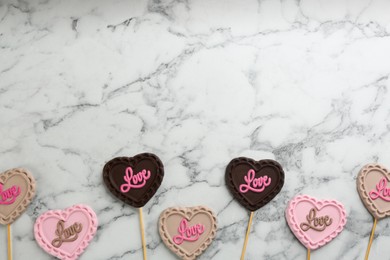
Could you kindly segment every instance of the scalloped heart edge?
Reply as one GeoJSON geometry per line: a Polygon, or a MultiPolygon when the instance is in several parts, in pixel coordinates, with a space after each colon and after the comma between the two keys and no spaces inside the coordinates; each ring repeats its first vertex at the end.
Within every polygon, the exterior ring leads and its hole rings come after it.
{"type": "Polygon", "coordinates": [[[214,239],[216,235],[217,227],[217,219],[215,213],[209,208],[205,206],[196,206],[194,207],[171,207],[166,209],[160,214],[159,221],[159,233],[162,240],[167,247],[183,259],[187,260],[191,260],[195,259],[205,251],[210,245],[214,239]],[[187,213],[191,213],[191,218],[198,213],[206,213],[210,215],[213,221],[213,227],[211,232],[209,236],[206,241],[202,243],[198,249],[193,253],[191,255],[187,255],[181,248],[176,245],[168,238],[167,233],[165,229],[164,222],[168,216],[173,213],[180,213],[186,215],[187,213]]]}
{"type": "Polygon", "coordinates": [[[319,200],[315,198],[308,195],[298,195],[289,202],[285,212],[285,216],[288,224],[293,233],[304,246],[313,250],[323,246],[328,243],[341,233],[345,225],[347,220],[345,208],[341,203],[335,200],[319,200]],[[302,200],[307,200],[311,201],[315,206],[317,202],[318,203],[322,203],[324,208],[325,205],[331,205],[335,206],[340,209],[341,214],[341,222],[338,228],[325,238],[317,243],[313,243],[309,241],[299,227],[298,223],[295,220],[293,212],[294,210],[294,206],[302,200]]]}
{"type": "Polygon", "coordinates": [[[357,187],[358,193],[364,205],[374,218],[379,219],[386,218],[384,217],[390,216],[390,210],[387,211],[383,213],[379,211],[375,205],[369,197],[367,191],[364,186],[364,179],[365,177],[370,171],[375,170],[380,171],[389,181],[390,175],[390,173],[388,169],[381,165],[376,163],[372,163],[364,166],[362,168],[359,172],[357,179],[357,187]]]}
{"type": "Polygon", "coordinates": [[[15,220],[21,216],[23,212],[27,209],[28,206],[32,201],[35,195],[36,191],[36,183],[34,178],[31,173],[31,172],[24,168],[16,168],[5,171],[4,173],[0,173],[0,176],[5,176],[6,180],[10,179],[10,175],[12,175],[16,172],[17,172],[24,175],[28,180],[28,185],[30,189],[26,194],[25,197],[9,216],[7,218],[1,217],[0,218],[0,224],[6,225],[8,224],[12,224],[15,220]]]}
{"type": "Polygon", "coordinates": [[[88,246],[96,233],[98,224],[98,220],[96,214],[89,206],[82,204],[78,204],[71,207],[69,207],[63,210],[50,210],[46,212],[39,216],[35,223],[34,228],[34,233],[35,239],[41,248],[48,253],[54,256],[63,260],[74,260],[78,258],[85,250],[88,246]],[[72,213],[75,209],[80,209],[84,211],[89,217],[90,223],[90,227],[85,237],[76,250],[72,255],[65,254],[58,250],[54,248],[51,244],[47,244],[43,238],[42,234],[38,231],[43,222],[47,217],[54,216],[61,218],[63,218],[64,213],[68,218],[72,213]]]}

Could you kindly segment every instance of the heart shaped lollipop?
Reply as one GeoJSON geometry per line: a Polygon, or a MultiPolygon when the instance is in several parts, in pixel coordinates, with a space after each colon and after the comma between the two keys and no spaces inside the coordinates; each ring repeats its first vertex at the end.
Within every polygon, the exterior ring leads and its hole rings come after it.
{"type": "Polygon", "coordinates": [[[250,158],[240,157],[232,160],[228,165],[226,169],[225,179],[228,187],[232,194],[238,201],[241,204],[250,211],[255,211],[268,203],[279,193],[283,186],[284,182],[284,172],[280,164],[273,160],[264,160],[256,161],[250,158]]]}
{"type": "Polygon", "coordinates": [[[19,168],[15,168],[0,174],[0,223],[5,225],[11,223],[21,215],[26,209],[32,200],[35,194],[35,181],[31,174],[25,169],[19,168]]]}
{"type": "Polygon", "coordinates": [[[286,210],[286,219],[289,226],[293,233],[306,248],[311,249],[316,249],[326,244],[336,237],[343,229],[346,223],[346,212],[344,206],[340,203],[334,200],[318,200],[307,195],[298,195],[290,201],[286,210]]]}
{"type": "Polygon", "coordinates": [[[377,220],[390,216],[390,188],[388,182],[390,179],[390,172],[384,167],[378,164],[374,163],[365,165],[360,171],[357,178],[357,188],[359,195],[365,206],[372,215],[374,219],[368,246],[366,251],[366,255],[365,259],[368,259],[370,251],[371,246],[373,241],[377,220]]]}
{"type": "Polygon", "coordinates": [[[113,159],[106,163],[103,170],[103,179],[106,186],[113,195],[122,201],[134,207],[140,208],[144,206],[153,196],[157,191],[160,186],[163,179],[164,173],[163,165],[159,158],[155,155],[150,153],[142,153],[144,154],[139,154],[133,157],[118,157],[113,159]]]}
{"type": "Polygon", "coordinates": [[[79,204],[63,210],[50,210],[40,216],[35,222],[34,231],[36,241],[46,252],[63,260],[73,260],[78,258],[85,250],[96,233],[98,222],[95,212],[89,207],[85,205],[79,204]]]}
{"type": "Polygon", "coordinates": [[[215,214],[209,208],[202,206],[196,207],[174,207],[166,209],[161,213],[159,221],[159,233],[165,245],[172,251],[184,260],[190,260],[194,259],[207,249],[207,248],[211,243],[216,235],[217,223],[215,214]]]}
{"type": "Polygon", "coordinates": [[[273,160],[264,160],[256,161],[252,159],[243,157],[239,157],[232,160],[227,166],[225,176],[225,180],[228,188],[234,197],[243,206],[248,210],[251,211],[244,243],[241,255],[241,259],[244,259],[248,239],[254,212],[268,203],[279,193],[283,186],[284,182],[284,172],[280,164],[273,160]]]}
{"type": "Polygon", "coordinates": [[[164,173],[163,165],[159,158],[155,155],[150,153],[144,153],[131,157],[118,157],[107,162],[103,169],[103,180],[108,189],[115,197],[128,204],[139,209],[141,236],[144,259],[147,259],[146,241],[144,231],[142,207],[150,200],[157,191],[161,184],[163,179],[164,173]]]}
{"type": "Polygon", "coordinates": [[[361,199],[366,207],[375,219],[381,219],[387,216],[390,216],[390,186],[387,184],[390,179],[390,172],[384,167],[378,164],[368,164],[363,167],[359,173],[357,179],[357,189],[361,199]]]}

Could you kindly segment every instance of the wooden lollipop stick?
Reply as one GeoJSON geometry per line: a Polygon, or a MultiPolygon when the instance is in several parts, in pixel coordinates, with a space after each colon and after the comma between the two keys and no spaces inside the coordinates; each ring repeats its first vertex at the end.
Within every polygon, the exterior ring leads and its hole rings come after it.
{"type": "Polygon", "coordinates": [[[307,248],[307,260],[310,260],[310,248],[307,248]]]}
{"type": "Polygon", "coordinates": [[[147,253],[146,249],[145,234],[144,230],[143,215],[142,208],[143,207],[139,208],[140,227],[141,231],[141,235],[143,251],[143,259],[146,260],[147,260],[147,253]]]}
{"type": "Polygon", "coordinates": [[[377,220],[375,217],[374,220],[373,225],[370,237],[368,246],[366,251],[365,260],[368,260],[369,255],[371,247],[372,244],[375,231],[377,222],[377,220]]]}
{"type": "Polygon", "coordinates": [[[248,239],[251,227],[253,217],[254,213],[253,210],[250,215],[250,216],[249,220],[246,234],[243,247],[241,256],[240,260],[244,260],[244,258],[246,250],[248,239]]]}
{"type": "Polygon", "coordinates": [[[8,224],[7,227],[7,232],[8,248],[8,260],[12,260],[12,246],[11,231],[11,224],[8,224]]]}

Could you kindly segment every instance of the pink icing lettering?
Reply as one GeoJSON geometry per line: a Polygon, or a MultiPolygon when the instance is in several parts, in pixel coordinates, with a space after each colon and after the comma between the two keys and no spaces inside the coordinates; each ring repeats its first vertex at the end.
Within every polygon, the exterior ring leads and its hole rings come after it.
{"type": "Polygon", "coordinates": [[[241,193],[245,193],[249,191],[249,190],[255,192],[259,193],[263,191],[267,187],[271,184],[271,178],[266,175],[258,178],[255,178],[255,171],[252,169],[250,169],[247,174],[244,178],[244,179],[246,183],[239,186],[239,189],[241,193]]]}
{"type": "Polygon", "coordinates": [[[193,226],[188,226],[188,222],[187,220],[183,218],[180,223],[178,230],[179,234],[173,237],[173,242],[178,245],[182,244],[184,241],[188,241],[192,242],[198,240],[200,235],[204,233],[206,227],[202,224],[197,224],[193,226]]]}
{"type": "Polygon", "coordinates": [[[375,200],[379,198],[385,201],[390,202],[390,188],[388,187],[387,186],[387,180],[384,176],[378,183],[376,186],[376,190],[373,190],[369,192],[369,195],[372,200],[375,200]]]}
{"type": "Polygon", "coordinates": [[[133,176],[133,171],[131,167],[127,167],[124,179],[126,183],[121,185],[120,189],[122,193],[125,193],[129,192],[131,188],[135,188],[136,189],[141,188],[145,186],[146,182],[151,176],[151,172],[148,170],[144,169],[136,174],[134,175],[133,176]]]}
{"type": "Polygon", "coordinates": [[[8,189],[3,191],[3,184],[0,183],[0,205],[8,205],[13,204],[21,192],[21,188],[20,187],[15,185],[8,189]]]}

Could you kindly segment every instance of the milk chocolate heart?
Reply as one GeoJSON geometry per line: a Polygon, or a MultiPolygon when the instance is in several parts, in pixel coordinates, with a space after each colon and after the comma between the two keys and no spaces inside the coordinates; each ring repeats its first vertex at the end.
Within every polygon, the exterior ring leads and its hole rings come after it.
{"type": "Polygon", "coordinates": [[[290,228],[294,234],[305,247],[314,250],[326,244],[336,237],[343,229],[346,223],[346,212],[344,206],[340,203],[334,200],[318,200],[307,195],[298,195],[290,201],[286,210],[286,219],[290,228]]]}
{"type": "Polygon", "coordinates": [[[163,165],[159,158],[155,155],[150,153],[142,153],[144,154],[139,154],[133,157],[118,157],[111,160],[104,166],[103,173],[103,179],[105,184],[111,193],[123,202],[135,207],[143,207],[152,197],[160,186],[163,179],[164,173],[163,165]]]}
{"type": "Polygon", "coordinates": [[[79,204],[63,210],[50,210],[40,216],[35,222],[34,231],[35,238],[37,242],[46,252],[63,260],[73,260],[78,258],[85,250],[96,233],[98,222],[95,212],[89,207],[85,205],[79,204]]]}
{"type": "Polygon", "coordinates": [[[228,165],[226,169],[225,179],[228,187],[232,194],[244,207],[250,211],[255,211],[263,206],[273,199],[278,194],[282,188],[284,183],[284,172],[280,164],[273,160],[264,160],[256,161],[250,158],[240,157],[232,160],[228,165]]]}
{"type": "Polygon", "coordinates": [[[32,200],[35,194],[35,181],[31,174],[25,169],[19,168],[15,168],[0,174],[0,223],[5,225],[11,223],[17,219],[26,209],[32,200]]]}
{"type": "Polygon", "coordinates": [[[161,213],[159,221],[159,232],[163,241],[167,247],[184,260],[189,260],[194,259],[207,249],[213,240],[216,234],[217,224],[216,217],[212,210],[203,206],[196,207],[174,207],[166,209],[161,213]]]}
{"type": "Polygon", "coordinates": [[[378,164],[368,164],[363,167],[359,173],[357,179],[357,189],[361,199],[366,207],[373,216],[373,217],[377,219],[381,219],[385,217],[390,216],[390,187],[388,183],[390,179],[390,172],[384,167],[378,164]]]}

